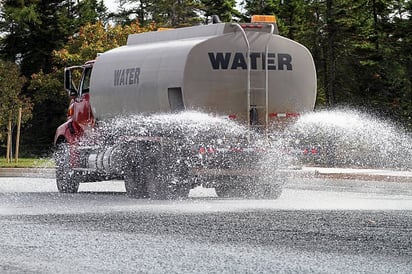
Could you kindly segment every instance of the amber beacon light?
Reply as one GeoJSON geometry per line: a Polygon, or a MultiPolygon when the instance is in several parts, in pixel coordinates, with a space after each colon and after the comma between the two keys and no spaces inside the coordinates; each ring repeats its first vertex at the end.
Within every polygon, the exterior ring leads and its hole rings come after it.
{"type": "Polygon", "coordinates": [[[251,19],[251,22],[254,23],[276,23],[276,17],[273,15],[253,15],[251,19]]]}

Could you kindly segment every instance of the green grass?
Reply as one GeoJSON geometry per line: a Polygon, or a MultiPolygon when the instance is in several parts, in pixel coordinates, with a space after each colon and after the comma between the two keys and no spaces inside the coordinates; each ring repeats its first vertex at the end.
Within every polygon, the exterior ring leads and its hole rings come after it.
{"type": "Polygon", "coordinates": [[[0,168],[41,168],[54,167],[54,161],[51,159],[28,158],[20,158],[16,164],[16,162],[14,158],[10,163],[7,163],[5,158],[0,158],[0,168]]]}

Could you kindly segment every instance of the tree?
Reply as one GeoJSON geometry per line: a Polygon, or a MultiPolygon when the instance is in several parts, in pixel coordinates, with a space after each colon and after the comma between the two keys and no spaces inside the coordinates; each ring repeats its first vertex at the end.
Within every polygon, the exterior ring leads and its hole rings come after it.
{"type": "Polygon", "coordinates": [[[398,27],[393,23],[396,21],[392,14],[392,9],[388,8],[395,2],[387,0],[366,1],[354,2],[350,1],[340,1],[336,7],[335,18],[335,24],[337,36],[334,50],[336,54],[336,67],[335,102],[365,107],[374,112],[393,118],[398,119],[402,116],[400,112],[399,105],[404,94],[407,94],[411,83],[407,80],[405,68],[400,61],[399,56],[401,52],[397,49],[396,42],[393,38],[393,29],[398,27]]]}
{"type": "Polygon", "coordinates": [[[240,18],[240,13],[235,8],[236,4],[236,0],[200,0],[203,5],[203,9],[205,13],[204,15],[207,19],[211,17],[213,15],[218,15],[222,22],[230,22],[232,21],[234,16],[240,18]]]}
{"type": "Polygon", "coordinates": [[[197,24],[201,21],[199,13],[201,10],[201,4],[199,0],[156,0],[158,1],[150,0],[130,0],[128,1],[120,1],[120,5],[123,7],[121,11],[117,16],[117,19],[123,22],[130,22],[130,20],[137,20],[144,26],[154,23],[159,27],[174,27],[191,26],[197,24]],[[124,8],[125,3],[133,4],[131,8],[124,8]],[[136,17],[132,17],[133,15],[137,15],[136,17]]]}
{"type": "Polygon", "coordinates": [[[77,20],[77,29],[82,26],[88,23],[95,23],[99,21],[107,24],[109,20],[110,16],[107,9],[104,4],[103,0],[98,1],[96,0],[84,0],[79,2],[75,16],[77,20]]]}
{"type": "Polygon", "coordinates": [[[6,137],[6,128],[8,124],[10,118],[14,126],[17,121],[17,115],[19,108],[22,108],[22,124],[26,123],[31,116],[32,104],[28,98],[21,94],[22,88],[25,82],[25,78],[20,75],[19,67],[13,63],[0,60],[0,142],[4,141],[6,137]]]}
{"type": "Polygon", "coordinates": [[[245,0],[244,3],[245,1],[246,16],[250,17],[253,15],[260,15],[258,14],[267,15],[279,15],[278,10],[279,12],[279,6],[281,2],[280,0],[245,0]]]}
{"type": "Polygon", "coordinates": [[[61,48],[65,43],[70,35],[77,32],[80,26],[86,22],[91,21],[96,21],[104,8],[102,1],[90,0],[77,1],[73,4],[73,0],[67,0],[63,1],[57,0],[46,1],[28,0],[6,0],[1,5],[1,15],[0,32],[6,33],[1,42],[2,46],[0,52],[1,56],[6,59],[20,64],[22,73],[28,78],[33,74],[43,70],[46,74],[52,70],[52,63],[51,59],[53,50],[61,48]]]}
{"type": "Polygon", "coordinates": [[[119,6],[120,12],[114,13],[110,16],[116,24],[126,25],[133,21],[137,20],[143,27],[152,23],[151,15],[149,11],[152,5],[153,0],[119,0],[119,6]],[[131,7],[125,5],[127,4],[132,4],[131,7]]]}
{"type": "Polygon", "coordinates": [[[22,128],[21,148],[25,152],[25,156],[45,156],[49,155],[51,151],[50,149],[53,143],[53,139],[56,128],[66,120],[67,108],[69,100],[66,92],[62,89],[63,85],[63,71],[57,69],[47,74],[42,71],[32,75],[27,90],[28,95],[32,98],[33,105],[33,113],[30,125],[22,128]]]}
{"type": "Polygon", "coordinates": [[[194,25],[199,24],[201,20],[198,14],[200,10],[200,2],[196,0],[162,0],[154,2],[157,4],[152,5],[151,12],[153,21],[160,26],[169,27],[177,27],[190,26],[194,25]]]}
{"type": "Polygon", "coordinates": [[[53,51],[53,57],[54,64],[58,67],[63,67],[82,64],[87,61],[96,58],[97,54],[104,52],[110,49],[125,45],[129,34],[133,34],[151,31],[155,29],[155,25],[154,24],[144,27],[140,26],[139,22],[135,21],[128,25],[123,26],[118,24],[114,26],[110,25],[104,26],[103,22],[89,23],[82,27],[76,35],[70,37],[66,45],[62,49],[53,51]]]}

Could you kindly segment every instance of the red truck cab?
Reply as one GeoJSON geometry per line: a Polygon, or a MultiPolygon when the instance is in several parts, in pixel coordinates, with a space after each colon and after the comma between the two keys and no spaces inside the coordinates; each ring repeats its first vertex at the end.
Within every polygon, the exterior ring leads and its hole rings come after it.
{"type": "Polygon", "coordinates": [[[90,61],[81,66],[76,66],[65,68],[64,79],[64,85],[67,92],[68,92],[71,99],[67,115],[67,121],[57,128],[54,140],[54,144],[58,144],[62,142],[66,142],[72,144],[78,140],[83,134],[85,130],[94,126],[95,120],[90,103],[90,96],[89,92],[90,78],[94,62],[95,61],[90,61]],[[79,79],[78,82],[74,79],[79,79]]]}

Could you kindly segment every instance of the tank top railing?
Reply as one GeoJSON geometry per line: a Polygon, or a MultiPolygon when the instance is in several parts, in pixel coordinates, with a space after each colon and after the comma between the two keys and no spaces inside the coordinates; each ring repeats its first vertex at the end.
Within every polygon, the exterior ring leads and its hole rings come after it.
{"type": "Polygon", "coordinates": [[[246,89],[247,95],[247,103],[246,110],[247,123],[248,127],[257,128],[262,128],[266,132],[268,126],[269,114],[269,83],[268,66],[268,62],[269,46],[272,39],[275,28],[274,24],[267,24],[270,30],[267,42],[265,46],[264,71],[264,87],[251,87],[252,78],[251,75],[251,61],[250,54],[251,50],[249,41],[246,33],[244,29],[237,23],[231,24],[238,29],[242,35],[246,45],[247,50],[246,54],[247,70],[247,85],[246,89]],[[262,105],[251,104],[251,94],[255,94],[259,91],[264,91],[264,104],[262,105]],[[264,120],[264,124],[262,125],[259,124],[259,109],[263,110],[265,115],[264,120]]]}

